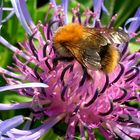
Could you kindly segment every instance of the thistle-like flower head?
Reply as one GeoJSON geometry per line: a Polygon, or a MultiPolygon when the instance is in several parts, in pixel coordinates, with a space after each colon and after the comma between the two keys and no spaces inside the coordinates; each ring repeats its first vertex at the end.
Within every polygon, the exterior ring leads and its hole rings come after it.
{"type": "MultiPolygon", "coordinates": [[[[7,110],[25,108],[30,108],[31,112],[30,119],[34,122],[43,118],[43,121],[41,125],[33,129],[30,122],[29,118],[18,116],[11,118],[11,119],[0,122],[0,136],[4,139],[37,139],[44,134],[51,128],[56,125],[60,121],[67,126],[65,138],[70,140],[75,139],[77,132],[79,137],[83,140],[88,136],[89,139],[95,139],[94,130],[97,128],[107,140],[112,140],[119,137],[125,140],[136,138],[136,139],[140,139],[140,114],[139,109],[131,105],[132,101],[138,103],[140,99],[139,95],[140,89],[140,52],[138,51],[130,54],[128,47],[129,42],[117,46],[121,57],[117,67],[112,73],[106,74],[98,70],[87,70],[90,74],[92,78],[90,79],[87,78],[88,74],[84,72],[81,65],[76,59],[70,62],[64,61],[58,61],[56,66],[54,68],[54,60],[56,57],[53,44],[53,37],[57,29],[61,26],[69,23],[67,14],[68,2],[64,0],[61,6],[56,5],[55,1],[51,1],[49,10],[45,17],[48,19],[47,15],[48,15],[50,10],[54,10],[54,15],[51,17],[50,22],[46,22],[43,24],[39,22],[37,26],[34,25],[26,10],[25,2],[19,0],[19,3],[12,1],[14,7],[21,8],[19,11],[15,8],[15,13],[21,14],[28,23],[23,22],[22,17],[18,17],[27,32],[31,36],[19,45],[23,48],[19,50],[6,41],[3,37],[0,37],[0,42],[11,49],[14,53],[13,57],[15,67],[8,67],[9,71],[0,67],[0,71],[7,82],[7,86],[0,87],[0,91],[15,90],[22,96],[27,96],[32,98],[32,102],[26,102],[11,104],[0,104],[0,110],[7,110]],[[26,120],[24,130],[14,129],[26,120]],[[21,4],[24,4],[22,8],[21,4]],[[8,127],[4,127],[5,124],[8,127]]],[[[80,5],[72,9],[72,22],[81,24],[84,26],[100,27],[104,26],[99,21],[101,11],[103,10],[108,13],[106,8],[104,6],[102,0],[94,1],[94,13],[87,8],[81,16],[80,11],[80,5]],[[84,20],[80,19],[83,15],[84,20]]],[[[124,29],[129,34],[130,38],[134,38],[138,33],[136,32],[139,26],[140,12],[140,7],[133,18],[129,19],[126,23],[132,22],[127,30],[125,27],[124,29]]],[[[107,28],[111,28],[116,16],[113,16],[107,28]]]]}

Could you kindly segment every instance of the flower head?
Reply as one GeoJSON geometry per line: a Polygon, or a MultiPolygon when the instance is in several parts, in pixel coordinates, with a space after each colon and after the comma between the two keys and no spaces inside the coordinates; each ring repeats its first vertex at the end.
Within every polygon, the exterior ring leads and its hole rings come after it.
{"type": "MultiPolygon", "coordinates": [[[[23,119],[20,115],[15,124],[15,117],[10,120],[0,123],[1,138],[8,137],[14,139],[37,139],[60,121],[64,121],[67,126],[66,135],[66,139],[75,139],[76,132],[78,131],[82,140],[86,139],[85,131],[87,132],[89,139],[95,139],[94,129],[98,128],[105,138],[112,140],[115,138],[120,137],[124,139],[140,138],[140,130],[139,126],[140,122],[140,114],[139,109],[129,105],[131,101],[139,102],[140,80],[140,61],[139,63],[140,54],[139,50],[129,55],[128,42],[117,46],[120,53],[121,58],[117,67],[112,73],[106,74],[98,70],[87,70],[92,79],[88,79],[88,74],[83,71],[81,64],[76,59],[70,62],[58,61],[56,66],[54,68],[54,62],[56,55],[53,45],[53,37],[56,30],[61,26],[63,26],[68,23],[67,10],[68,3],[64,0],[61,6],[56,5],[55,1],[51,1],[50,8],[54,10],[54,14],[50,22],[44,25],[40,22],[35,28],[33,23],[31,22],[32,27],[27,28],[27,24],[22,23],[25,28],[31,36],[22,43],[21,44],[22,50],[17,49],[6,41],[5,39],[1,37],[0,41],[12,50],[14,51],[15,68],[9,67],[10,70],[0,68],[0,72],[3,74],[8,86],[0,87],[0,91],[15,90],[22,96],[28,96],[32,98],[32,102],[27,102],[11,104],[0,104],[1,110],[5,110],[25,108],[31,108],[31,114],[30,118],[34,121],[38,119],[45,118],[43,124],[36,128],[29,130],[25,130],[11,129],[23,123],[23,119]],[[9,126],[5,131],[2,127],[4,123],[9,126]],[[43,35],[39,32],[43,29],[43,35]],[[36,40],[38,41],[38,45],[35,45],[36,40]]],[[[81,20],[81,16],[79,11],[80,5],[72,9],[73,16],[71,21],[84,25],[82,26],[103,27],[99,19],[100,17],[101,9],[108,13],[103,4],[103,0],[95,1],[94,13],[88,9],[84,11],[83,16],[85,16],[85,21],[81,20]]],[[[132,33],[134,34],[140,25],[139,26],[140,12],[139,8],[134,18],[128,20],[126,23],[132,22],[127,31],[131,38],[133,38],[132,33]]],[[[108,28],[111,28],[115,18],[113,16],[108,28]]],[[[25,125],[26,129],[30,129],[30,120],[25,125]]],[[[31,20],[30,17],[25,20],[31,20]]],[[[17,6],[14,2],[13,5],[17,6]]]]}

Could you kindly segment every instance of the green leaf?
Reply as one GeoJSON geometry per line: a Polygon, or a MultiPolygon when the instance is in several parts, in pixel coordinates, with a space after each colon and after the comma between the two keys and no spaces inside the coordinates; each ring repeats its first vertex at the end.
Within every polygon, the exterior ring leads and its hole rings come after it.
{"type": "Polygon", "coordinates": [[[117,21],[116,19],[115,26],[117,27],[121,26],[127,19],[134,16],[134,14],[139,6],[140,6],[140,1],[138,0],[123,0],[125,1],[120,0],[116,0],[114,12],[118,14],[117,21]]]}
{"type": "MultiPolygon", "coordinates": [[[[31,98],[18,95],[16,92],[8,91],[0,93],[0,103],[11,104],[11,103],[22,102],[27,102],[32,100],[31,98]]],[[[30,111],[28,110],[30,109],[20,109],[16,110],[10,110],[0,111],[0,119],[4,120],[12,117],[16,115],[20,115],[21,114],[27,116],[29,116],[30,111]],[[29,111],[24,111],[27,110],[29,111]]]]}
{"type": "Polygon", "coordinates": [[[98,129],[94,129],[94,133],[96,138],[98,139],[96,140],[105,140],[105,136],[104,138],[103,136],[98,129]]]}
{"type": "Polygon", "coordinates": [[[129,45],[130,52],[132,53],[136,51],[140,50],[140,43],[135,43],[137,42],[133,43],[135,42],[130,42],[129,45]]]}
{"type": "Polygon", "coordinates": [[[0,44],[0,66],[2,67],[6,67],[10,62],[11,64],[11,59],[12,55],[11,51],[6,48],[0,44]]]}
{"type": "Polygon", "coordinates": [[[36,13],[37,9],[37,0],[30,0],[32,1],[28,0],[27,0],[26,4],[31,17],[34,22],[38,21],[37,20],[36,18],[37,16],[37,11],[36,13]]]}
{"type": "Polygon", "coordinates": [[[50,129],[47,133],[42,136],[39,140],[59,140],[59,136],[54,133],[52,129],[50,129]]]}
{"type": "Polygon", "coordinates": [[[30,97],[24,96],[19,95],[17,92],[9,91],[4,92],[0,93],[0,102],[6,103],[17,102],[25,102],[32,101],[32,99],[30,97]]]}
{"type": "Polygon", "coordinates": [[[106,0],[104,1],[105,3],[104,4],[107,9],[109,13],[109,15],[107,15],[104,11],[102,14],[101,19],[101,23],[104,25],[108,25],[111,19],[111,18],[113,15],[114,8],[115,4],[115,0],[106,0]]]}

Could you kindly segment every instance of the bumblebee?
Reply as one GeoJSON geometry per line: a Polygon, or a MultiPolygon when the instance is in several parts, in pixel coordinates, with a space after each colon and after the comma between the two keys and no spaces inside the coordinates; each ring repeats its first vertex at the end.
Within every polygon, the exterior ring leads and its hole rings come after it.
{"type": "Polygon", "coordinates": [[[70,60],[72,59],[76,59],[84,68],[89,69],[100,70],[106,73],[111,73],[116,67],[120,58],[120,54],[116,46],[120,44],[128,42],[129,38],[128,34],[123,31],[122,29],[106,28],[96,28],[86,27],[77,23],[72,23],[58,28],[58,30],[54,33],[53,40],[53,45],[57,55],[57,57],[61,58],[65,58],[70,60]]]}

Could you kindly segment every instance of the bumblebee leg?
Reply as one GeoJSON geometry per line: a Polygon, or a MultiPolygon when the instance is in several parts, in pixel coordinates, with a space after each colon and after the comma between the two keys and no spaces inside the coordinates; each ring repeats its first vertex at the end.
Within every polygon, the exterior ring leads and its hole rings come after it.
{"type": "Polygon", "coordinates": [[[53,68],[55,68],[57,66],[58,62],[58,61],[62,61],[69,62],[73,61],[75,59],[72,57],[57,57],[53,59],[53,68]]]}

